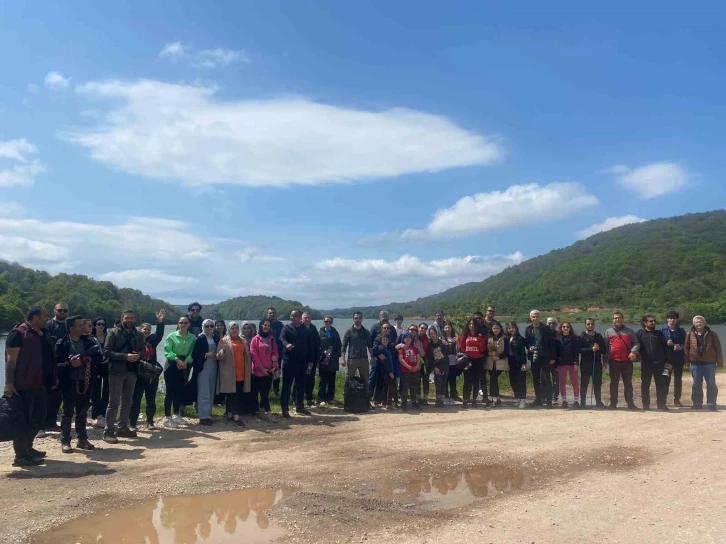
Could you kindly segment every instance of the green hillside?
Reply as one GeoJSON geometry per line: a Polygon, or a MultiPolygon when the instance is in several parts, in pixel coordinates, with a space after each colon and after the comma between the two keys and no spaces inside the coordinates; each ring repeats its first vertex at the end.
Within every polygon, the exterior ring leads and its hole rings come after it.
{"type": "MultiPolygon", "coordinates": [[[[365,317],[374,317],[381,308],[409,316],[430,315],[439,307],[450,312],[478,310],[490,301],[496,305],[498,314],[525,315],[532,307],[544,310],[599,307],[624,309],[634,312],[650,311],[662,314],[668,309],[679,308],[683,314],[702,313],[708,320],[721,321],[726,320],[726,209],[712,212],[693,214],[623,226],[591,237],[509,268],[483,281],[464,284],[437,294],[406,303],[397,303],[363,309],[365,317]]],[[[333,315],[350,315],[351,309],[335,310],[333,315]]]]}
{"type": "Polygon", "coordinates": [[[180,314],[173,305],[161,300],[151,298],[137,290],[117,287],[107,281],[97,281],[82,275],[60,274],[53,276],[46,272],[33,270],[14,263],[0,261],[0,330],[7,331],[23,320],[30,307],[39,304],[49,309],[49,317],[56,302],[61,301],[68,303],[71,314],[77,314],[90,318],[103,317],[110,323],[116,322],[124,309],[135,309],[139,321],[155,321],[155,313],[162,308],[167,309],[167,321],[173,323],[180,314]]]}
{"type": "Polygon", "coordinates": [[[223,301],[219,303],[204,306],[203,315],[215,319],[260,319],[267,314],[268,308],[273,307],[277,309],[279,319],[287,321],[291,310],[297,308],[303,311],[312,312],[312,319],[322,319],[324,313],[318,310],[314,310],[297,301],[285,300],[279,297],[257,296],[242,296],[223,301]]]}

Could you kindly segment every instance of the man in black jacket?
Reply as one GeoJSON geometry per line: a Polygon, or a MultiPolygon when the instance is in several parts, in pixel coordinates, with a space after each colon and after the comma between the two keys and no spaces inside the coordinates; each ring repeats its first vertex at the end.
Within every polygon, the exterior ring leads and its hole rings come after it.
{"type": "Polygon", "coordinates": [[[120,326],[110,330],[106,338],[104,349],[104,356],[109,362],[109,403],[106,415],[106,427],[104,433],[104,441],[111,444],[118,444],[118,437],[131,438],[136,437],[136,432],[130,430],[129,423],[132,397],[138,375],[138,362],[144,354],[145,342],[141,332],[137,330],[135,325],[136,321],[135,313],[131,310],[127,310],[122,314],[120,326]],[[115,424],[120,406],[120,414],[118,428],[116,433],[115,424]]]}
{"type": "MultiPolygon", "coordinates": [[[[146,403],[147,430],[155,430],[154,419],[156,411],[156,396],[159,384],[159,377],[150,380],[139,375],[137,379],[132,399],[130,418],[130,429],[135,432],[140,411],[142,397],[145,397],[146,403]]],[[[154,334],[151,331],[151,324],[147,323],[142,324],[140,331],[145,341],[144,360],[154,365],[161,366],[158,362],[156,350],[164,335],[164,331],[165,327],[164,322],[166,311],[162,309],[156,314],[157,322],[154,334]]]]}
{"type": "Polygon", "coordinates": [[[645,315],[642,319],[642,329],[637,331],[636,335],[640,345],[641,369],[641,392],[644,411],[650,409],[650,387],[651,379],[655,381],[657,408],[661,411],[669,411],[666,405],[666,401],[670,383],[670,369],[671,365],[667,365],[668,359],[668,347],[665,337],[662,332],[656,329],[655,318],[651,315],[645,315]]]}
{"type": "MultiPolygon", "coordinates": [[[[57,341],[65,337],[68,333],[67,320],[69,312],[68,305],[61,301],[54,306],[54,317],[47,321],[46,327],[50,337],[51,344],[55,346],[57,341]]],[[[62,394],[57,386],[52,386],[47,388],[47,413],[44,426],[44,431],[54,433],[60,432],[60,427],[57,422],[58,414],[62,401],[62,394]]]]}
{"type": "Polygon", "coordinates": [[[61,420],[61,444],[63,453],[74,453],[71,444],[71,425],[75,411],[76,432],[78,439],[76,447],[85,450],[92,450],[96,448],[88,441],[87,426],[87,414],[90,404],[91,394],[96,367],[102,359],[102,355],[97,345],[90,336],[84,335],[85,329],[85,323],[81,316],[72,316],[67,320],[68,334],[57,342],[55,348],[55,358],[58,370],[59,388],[62,394],[63,406],[63,412],[61,420]]]}
{"type": "Polygon", "coordinates": [[[312,319],[309,313],[305,312],[302,317],[302,321],[305,328],[312,341],[311,346],[312,348],[308,355],[308,364],[306,374],[305,400],[308,407],[313,407],[313,391],[316,372],[320,358],[321,340],[317,328],[312,325],[312,319]]]}
{"type": "Polygon", "coordinates": [[[529,405],[536,408],[544,405],[548,408],[552,408],[553,386],[553,376],[556,372],[556,357],[554,337],[551,328],[541,322],[541,313],[537,310],[531,310],[530,317],[532,324],[527,327],[525,333],[525,342],[528,348],[536,400],[529,405]]]}
{"type": "Polygon", "coordinates": [[[200,334],[204,331],[202,326],[204,319],[201,315],[202,305],[197,302],[192,302],[188,307],[188,313],[190,320],[189,333],[193,334],[196,338],[200,334]]]}
{"type": "Polygon", "coordinates": [[[306,376],[310,352],[314,350],[314,340],[310,338],[311,334],[301,322],[303,317],[299,309],[293,309],[290,316],[290,324],[285,325],[280,334],[280,339],[283,345],[282,378],[282,388],[280,402],[283,418],[290,418],[289,409],[289,404],[292,388],[294,383],[296,398],[296,414],[311,415],[304,405],[306,376]]]}
{"type": "Polygon", "coordinates": [[[602,358],[607,349],[607,345],[602,335],[595,331],[595,319],[587,318],[585,324],[585,330],[580,337],[580,364],[581,380],[580,384],[581,408],[586,408],[587,389],[591,378],[593,382],[593,391],[597,408],[606,408],[601,399],[602,374],[603,370],[602,358]]]}

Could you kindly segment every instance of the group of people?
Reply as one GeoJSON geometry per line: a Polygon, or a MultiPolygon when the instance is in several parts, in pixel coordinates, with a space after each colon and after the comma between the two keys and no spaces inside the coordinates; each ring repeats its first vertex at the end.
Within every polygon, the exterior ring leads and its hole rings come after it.
{"type": "Polygon", "coordinates": [[[614,313],[612,326],[602,335],[595,330],[595,321],[589,318],[579,336],[571,323],[550,318],[542,323],[540,311],[533,310],[523,335],[514,321],[503,324],[496,320],[494,306],[473,314],[460,332],[437,310],[434,322],[403,327],[403,316],[396,316],[392,324],[385,310],[370,331],[364,327],[362,313],[355,312],[352,326],[341,336],[328,315],[319,331],[312,323],[312,315],[293,309],[288,325],[278,320],[276,308],[270,308],[258,324],[217,321],[201,318],[202,306],[195,301],[179,319],[175,330],[164,339],[165,310],[157,312],[155,328],[148,322],[137,326],[135,313],[128,309],[110,329],[103,318],[92,320],[69,314],[67,303],[59,302],[50,321],[44,308],[32,307],[25,321],[14,328],[6,339],[6,378],[4,395],[18,397],[26,424],[14,441],[15,466],[41,465],[46,454],[32,447],[39,432],[59,432],[63,453],[72,453],[71,432],[74,418],[78,449],[94,450],[87,433],[89,407],[94,424],[104,428],[104,442],[116,444],[119,438],[135,438],[143,397],[146,401],[146,426],[155,430],[156,400],[161,375],[165,383],[163,425],[172,428],[189,423],[183,416],[184,406],[195,404],[201,425],[213,425],[212,410],[215,404],[224,404],[227,421],[244,428],[243,414],[271,415],[270,394],[279,395],[282,418],[290,418],[291,401],[297,414],[308,415],[313,404],[316,372],[318,376],[317,405],[335,405],[336,375],[343,366],[347,381],[357,376],[366,386],[370,408],[410,410],[427,405],[433,381],[436,406],[442,408],[461,402],[463,407],[501,406],[499,376],[507,371],[516,407],[551,408],[561,395],[563,408],[585,408],[591,380],[595,407],[605,408],[601,395],[603,370],[610,371],[610,409],[617,407],[619,383],[622,378],[627,408],[636,410],[633,393],[633,363],[640,361],[642,409],[650,410],[650,383],[655,382],[657,409],[665,411],[670,382],[674,378],[674,405],[680,406],[683,369],[691,367],[694,380],[692,392],[693,409],[703,406],[703,379],[707,385],[707,408],[717,410],[716,368],[724,366],[720,340],[702,316],[696,316],[688,333],[678,324],[679,314],[669,311],[666,324],[658,328],[654,317],[646,314],[637,333],[625,325],[622,313],[614,313]],[[534,402],[526,404],[528,372],[534,385],[534,402]],[[158,362],[157,349],[163,339],[164,364],[158,362]],[[463,374],[463,399],[457,392],[457,378],[463,374]],[[567,397],[568,377],[574,396],[567,397]],[[62,404],[61,423],[56,420],[62,404]]]}

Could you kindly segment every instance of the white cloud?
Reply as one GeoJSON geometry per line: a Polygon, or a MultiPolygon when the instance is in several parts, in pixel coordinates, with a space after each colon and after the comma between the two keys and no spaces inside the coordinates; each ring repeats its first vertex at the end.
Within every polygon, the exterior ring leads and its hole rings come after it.
{"type": "Polygon", "coordinates": [[[92,82],[76,88],[84,96],[121,101],[107,112],[104,123],[91,129],[66,135],[74,142],[88,149],[95,159],[127,172],[159,179],[175,179],[195,185],[227,183],[249,186],[284,186],[294,184],[340,183],[355,180],[394,177],[406,174],[438,171],[460,166],[492,163],[501,157],[503,151],[497,142],[463,129],[447,118],[403,108],[380,111],[365,111],[314,102],[304,98],[290,98],[226,101],[216,98],[214,88],[143,80],[133,83],[118,81],[92,82]]]}
{"type": "Polygon", "coordinates": [[[17,139],[2,141],[0,141],[0,158],[4,158],[13,160],[24,163],[28,160],[26,156],[28,154],[32,154],[37,152],[37,148],[25,139],[17,139]]]}
{"type": "Polygon", "coordinates": [[[627,216],[613,217],[608,218],[602,222],[594,224],[589,227],[578,232],[578,238],[581,239],[587,238],[595,234],[613,229],[624,225],[644,222],[646,220],[635,215],[625,215],[627,216]]]}
{"type": "Polygon", "coordinates": [[[439,292],[459,284],[472,281],[480,281],[510,266],[518,264],[526,259],[520,251],[509,255],[473,256],[426,261],[410,255],[405,255],[396,260],[331,258],[317,262],[313,267],[313,273],[295,273],[248,282],[241,285],[221,285],[217,296],[226,297],[262,294],[273,295],[294,299],[321,309],[359,305],[384,304],[395,300],[407,301],[439,292]]]}
{"type": "Polygon", "coordinates": [[[646,200],[672,193],[686,186],[689,181],[689,177],[685,169],[676,162],[659,162],[632,169],[624,165],[617,165],[609,170],[613,173],[619,174],[617,180],[620,185],[635,192],[637,196],[646,200]]]}
{"type": "Polygon", "coordinates": [[[219,47],[211,49],[205,49],[199,50],[189,45],[185,45],[178,41],[172,42],[166,44],[159,54],[159,58],[165,59],[175,63],[182,61],[186,62],[195,67],[200,68],[212,69],[218,66],[226,66],[235,62],[252,62],[247,52],[243,50],[235,50],[219,47]]]}
{"type": "Polygon", "coordinates": [[[18,262],[32,268],[42,268],[65,261],[68,257],[68,253],[66,249],[53,244],[31,239],[21,236],[8,236],[0,233],[0,259],[13,262],[18,262]]]}
{"type": "Polygon", "coordinates": [[[35,176],[44,171],[44,169],[40,162],[28,156],[37,153],[37,148],[25,139],[14,139],[12,140],[0,141],[0,187],[19,186],[33,185],[35,176]]]}
{"type": "Polygon", "coordinates": [[[198,280],[194,277],[170,274],[158,269],[146,269],[136,269],[108,272],[101,275],[98,279],[111,282],[118,286],[134,288],[145,292],[166,293],[171,292],[197,284],[198,280]]]}
{"type": "Polygon", "coordinates": [[[262,253],[262,249],[257,247],[248,247],[236,253],[241,263],[246,263],[250,262],[269,263],[281,262],[285,260],[283,257],[271,255],[266,255],[262,253]]]}
{"type": "Polygon", "coordinates": [[[526,226],[566,217],[582,209],[597,205],[598,201],[596,197],[587,193],[586,189],[578,183],[551,183],[544,186],[536,184],[514,185],[503,191],[480,193],[462,198],[449,208],[439,209],[425,229],[407,229],[398,237],[405,241],[420,241],[470,235],[480,232],[526,226]]]}
{"type": "Polygon", "coordinates": [[[54,91],[63,90],[69,87],[72,78],[63,76],[63,74],[55,71],[51,71],[45,76],[44,83],[48,89],[54,91]]]}

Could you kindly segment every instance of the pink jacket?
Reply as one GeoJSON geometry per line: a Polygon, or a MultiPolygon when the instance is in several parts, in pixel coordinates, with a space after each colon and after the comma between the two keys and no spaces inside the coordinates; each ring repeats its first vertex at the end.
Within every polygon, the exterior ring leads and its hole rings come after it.
{"type": "Polygon", "coordinates": [[[265,340],[258,334],[252,339],[249,349],[252,361],[252,372],[255,376],[262,377],[266,376],[269,369],[279,370],[280,366],[279,356],[277,343],[271,330],[271,332],[265,340]]]}

